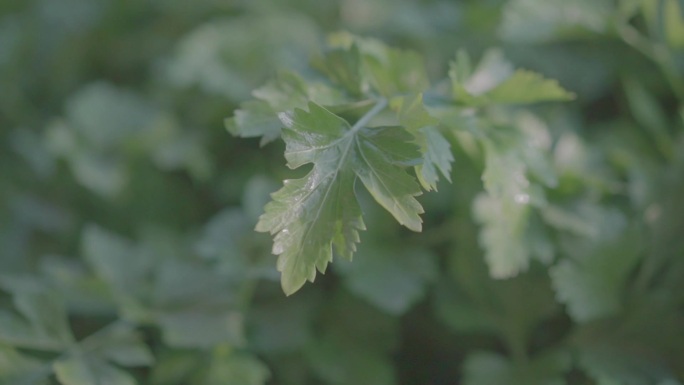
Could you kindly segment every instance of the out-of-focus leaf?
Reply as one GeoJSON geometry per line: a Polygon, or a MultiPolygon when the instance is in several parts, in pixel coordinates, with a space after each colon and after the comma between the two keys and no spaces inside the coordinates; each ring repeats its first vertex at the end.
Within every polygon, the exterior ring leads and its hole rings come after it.
{"type": "Polygon", "coordinates": [[[564,374],[570,369],[571,361],[569,355],[562,352],[544,352],[527,363],[517,364],[498,354],[486,352],[478,352],[470,355],[466,360],[464,366],[465,385],[495,385],[500,384],[523,385],[529,384],[550,385],[565,385],[564,374]]]}
{"type": "Polygon", "coordinates": [[[317,316],[316,312],[319,308],[320,304],[317,297],[302,293],[297,296],[291,297],[286,301],[274,301],[256,305],[249,313],[247,321],[250,326],[248,337],[249,343],[257,352],[264,354],[290,352],[295,352],[313,340],[313,322],[317,316]]]}
{"type": "Polygon", "coordinates": [[[571,99],[575,96],[561,87],[557,81],[547,79],[539,74],[526,70],[513,70],[512,64],[508,62],[499,50],[489,50],[484,56],[475,71],[470,74],[469,61],[464,53],[460,53],[456,61],[451,63],[449,74],[452,85],[452,94],[456,102],[471,106],[479,106],[493,104],[528,104],[546,101],[566,101],[571,99]]]}
{"type": "Polygon", "coordinates": [[[150,366],[154,361],[152,354],[141,338],[140,334],[136,332],[132,326],[127,324],[114,324],[92,336],[87,340],[88,346],[91,352],[108,361],[115,364],[126,367],[131,367],[150,366]]]}
{"type": "Polygon", "coordinates": [[[204,379],[201,384],[213,385],[232,384],[257,385],[263,385],[268,381],[271,376],[270,370],[260,361],[251,355],[231,353],[227,354],[219,351],[213,357],[204,379]]]}
{"type": "Polygon", "coordinates": [[[641,247],[638,234],[633,231],[613,243],[608,243],[603,247],[598,247],[594,253],[587,255],[580,259],[566,259],[550,269],[550,273],[559,301],[568,305],[568,313],[578,322],[586,322],[590,320],[615,314],[620,311],[623,301],[622,296],[632,271],[641,258],[640,252],[641,247]]]}
{"type": "Polygon", "coordinates": [[[96,358],[88,357],[81,353],[56,361],[53,365],[57,378],[62,385],[134,385],[137,383],[132,376],[124,371],[96,358]]]}
{"type": "Polygon", "coordinates": [[[684,374],[681,363],[684,358],[684,338],[681,332],[682,316],[671,309],[671,301],[666,296],[659,296],[645,297],[638,301],[631,301],[630,306],[622,311],[619,317],[611,317],[586,323],[579,328],[573,337],[573,344],[579,356],[579,366],[596,380],[608,380],[623,384],[642,385],[678,380],[684,374]]]}
{"type": "MultiPolygon", "coordinates": [[[[15,314],[8,311],[0,311],[0,341],[15,346],[40,350],[57,351],[65,348],[73,343],[74,339],[68,323],[66,310],[60,297],[46,288],[41,287],[34,289],[18,289],[13,292],[13,302],[19,314],[15,314]]],[[[6,282],[0,282],[6,289],[6,282]]]]}
{"type": "Polygon", "coordinates": [[[656,1],[641,1],[640,4],[643,12],[656,35],[661,37],[672,47],[676,49],[681,49],[684,45],[684,4],[677,0],[661,0],[656,1]]]}
{"type": "Polygon", "coordinates": [[[298,13],[282,11],[269,13],[257,17],[250,15],[214,20],[201,25],[184,37],[178,45],[175,53],[168,61],[165,66],[166,75],[172,83],[182,87],[198,86],[207,93],[226,96],[235,101],[243,99],[248,96],[250,91],[261,82],[273,71],[272,62],[280,63],[285,68],[302,68],[306,62],[307,55],[317,46],[318,29],[310,20],[298,13]]]}
{"type": "Polygon", "coordinates": [[[409,310],[412,305],[424,296],[428,285],[435,276],[437,270],[434,256],[423,250],[416,249],[398,250],[376,246],[362,249],[353,263],[341,261],[338,269],[344,277],[345,284],[350,291],[390,314],[399,315],[409,310]]]}
{"type": "Polygon", "coordinates": [[[239,346],[244,344],[243,329],[243,318],[240,314],[236,312],[232,314],[219,313],[215,314],[193,311],[164,314],[160,316],[158,321],[163,333],[165,342],[171,346],[183,348],[208,348],[222,343],[226,343],[239,346]]]}
{"type": "Polygon", "coordinates": [[[336,105],[346,100],[340,92],[322,83],[315,82],[307,83],[303,78],[296,74],[282,71],[276,78],[260,88],[256,89],[253,94],[258,100],[248,101],[241,104],[241,108],[235,111],[234,117],[225,120],[226,129],[233,135],[244,137],[261,137],[261,146],[280,137],[284,125],[278,117],[279,113],[288,112],[298,108],[305,108],[309,100],[313,101],[322,105],[336,105]]]}
{"type": "Polygon", "coordinates": [[[22,354],[12,347],[0,345],[0,382],[7,384],[20,385],[42,385],[47,383],[45,374],[46,364],[38,360],[22,354]]]}
{"type": "Polygon", "coordinates": [[[610,17],[612,9],[612,2],[605,0],[575,0],[571,1],[557,0],[539,2],[535,0],[512,0],[507,3],[503,11],[503,17],[499,32],[502,39],[514,42],[535,43],[550,41],[568,36],[584,31],[599,33],[605,32],[610,25],[610,17]]]}

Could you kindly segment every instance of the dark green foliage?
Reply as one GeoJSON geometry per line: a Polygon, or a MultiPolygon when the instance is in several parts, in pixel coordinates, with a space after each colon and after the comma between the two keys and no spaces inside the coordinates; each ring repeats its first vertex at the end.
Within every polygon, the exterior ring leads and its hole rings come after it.
{"type": "Polygon", "coordinates": [[[0,260],[0,385],[317,385],[465,384],[470,385],[675,385],[684,383],[684,4],[681,0],[514,0],[470,1],[349,0],[326,2],[309,0],[219,1],[12,0],[0,2],[0,260]]]}

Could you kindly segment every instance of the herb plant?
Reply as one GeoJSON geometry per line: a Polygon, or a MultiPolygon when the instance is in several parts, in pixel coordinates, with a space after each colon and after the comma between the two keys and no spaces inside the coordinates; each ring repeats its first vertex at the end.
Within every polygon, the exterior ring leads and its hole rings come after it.
{"type": "Polygon", "coordinates": [[[0,384],[17,385],[267,385],[520,384],[674,385],[684,383],[684,23],[684,2],[677,0],[518,0],[466,1],[348,0],[332,3],[304,0],[218,1],[10,0],[0,3],[0,269],[0,384]]]}

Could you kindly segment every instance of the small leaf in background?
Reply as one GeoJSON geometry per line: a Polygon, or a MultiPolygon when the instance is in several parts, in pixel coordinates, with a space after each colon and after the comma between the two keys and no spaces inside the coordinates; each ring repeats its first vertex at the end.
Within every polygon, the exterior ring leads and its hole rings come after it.
{"type": "Polygon", "coordinates": [[[359,48],[356,44],[352,44],[349,48],[332,48],[325,52],[317,56],[313,57],[311,63],[312,67],[328,76],[334,83],[342,87],[353,96],[359,96],[368,91],[368,81],[363,76],[361,68],[362,60],[361,54],[359,48]]]}
{"type": "MultiPolygon", "coordinates": [[[[64,349],[73,343],[74,339],[68,322],[66,310],[62,298],[47,288],[40,286],[36,288],[20,288],[13,290],[13,302],[19,314],[12,313],[8,311],[0,310],[0,341],[14,346],[38,350],[57,351],[64,349]]],[[[0,284],[6,288],[6,280],[0,284]]]]}
{"type": "Polygon", "coordinates": [[[390,48],[379,42],[373,41],[367,41],[365,45],[363,40],[360,45],[363,56],[363,60],[372,85],[383,96],[389,98],[399,94],[422,92],[426,90],[430,85],[423,57],[416,52],[390,48]]]}
{"type": "Polygon", "coordinates": [[[309,358],[312,368],[319,378],[327,383],[335,385],[362,384],[392,385],[396,383],[396,377],[389,359],[385,355],[355,346],[346,346],[324,338],[315,345],[309,352],[309,358]]]}
{"type": "Polygon", "coordinates": [[[103,329],[88,337],[86,341],[89,352],[97,355],[103,359],[120,366],[127,367],[136,367],[149,366],[154,363],[154,358],[150,350],[141,338],[141,334],[136,331],[132,325],[121,323],[117,323],[112,325],[107,326],[103,329]]]}
{"type": "Polygon", "coordinates": [[[428,284],[434,279],[437,269],[434,256],[425,250],[397,250],[375,246],[362,248],[357,257],[352,263],[343,261],[335,269],[342,274],[345,285],[351,292],[368,301],[380,309],[394,315],[401,315],[408,311],[413,304],[418,301],[426,294],[428,284]]]}
{"type": "Polygon", "coordinates": [[[517,363],[495,353],[483,352],[470,354],[466,360],[464,366],[464,385],[495,385],[499,384],[522,385],[532,384],[547,385],[560,385],[565,383],[564,376],[571,366],[570,356],[563,352],[544,352],[527,362],[517,363]]]}
{"type": "Polygon", "coordinates": [[[131,375],[107,363],[96,358],[89,357],[80,352],[67,358],[61,359],[55,362],[53,366],[57,378],[62,385],[106,385],[136,385],[137,383],[131,375]]]}
{"type": "Polygon", "coordinates": [[[481,332],[492,333],[497,332],[499,326],[494,315],[490,314],[487,310],[479,307],[475,299],[471,298],[465,290],[450,281],[445,280],[439,283],[438,288],[435,292],[434,304],[437,316],[444,324],[455,331],[464,333],[473,332],[481,332]]]}
{"type": "Polygon", "coordinates": [[[519,43],[542,43],[590,32],[599,33],[605,32],[610,27],[612,8],[612,2],[607,0],[576,0],[572,1],[556,0],[547,1],[525,0],[514,0],[507,2],[503,10],[502,22],[498,29],[502,40],[519,43]]]}
{"type": "Polygon", "coordinates": [[[566,259],[550,269],[550,274],[559,302],[567,304],[569,313],[576,322],[585,322],[595,319],[615,314],[621,310],[625,286],[629,281],[633,270],[641,258],[640,252],[642,247],[637,231],[630,231],[625,238],[597,247],[595,252],[580,259],[566,259]]]}
{"type": "Polygon", "coordinates": [[[567,101],[573,99],[574,95],[561,87],[557,81],[544,78],[542,75],[526,70],[517,70],[513,75],[485,94],[492,102],[504,104],[529,104],[544,101],[567,101]]]}
{"type": "Polygon", "coordinates": [[[152,269],[154,261],[145,255],[131,242],[96,225],[89,225],[83,230],[81,247],[85,259],[96,273],[109,285],[115,296],[122,296],[132,298],[139,294],[144,289],[147,281],[146,277],[152,269]]]}
{"type": "Polygon", "coordinates": [[[668,383],[681,378],[684,373],[681,363],[684,359],[684,335],[680,332],[683,319],[681,314],[672,309],[672,297],[658,293],[631,301],[628,306],[621,311],[619,317],[614,316],[586,323],[577,328],[572,336],[572,345],[576,351],[579,359],[578,365],[591,377],[599,381],[640,385],[668,383]]]}
{"type": "Polygon", "coordinates": [[[273,70],[273,61],[282,64],[284,68],[302,68],[306,63],[307,55],[318,46],[318,26],[299,12],[286,11],[282,9],[278,12],[268,12],[257,15],[250,14],[234,17],[223,16],[199,25],[191,31],[177,44],[174,54],[163,63],[164,74],[169,83],[182,88],[198,87],[206,94],[220,95],[234,101],[238,101],[249,96],[250,91],[265,79],[273,70]]]}
{"type": "Polygon", "coordinates": [[[320,306],[319,297],[311,296],[309,292],[304,292],[296,296],[288,297],[288,301],[274,300],[258,304],[252,308],[248,314],[247,322],[250,326],[248,333],[249,344],[260,354],[276,354],[297,352],[313,340],[313,326],[320,306]]]}
{"type": "Polygon", "coordinates": [[[225,120],[226,129],[233,135],[243,137],[262,137],[260,142],[262,146],[280,137],[284,125],[278,117],[279,113],[291,111],[297,108],[305,108],[309,100],[322,105],[335,105],[344,101],[345,97],[337,90],[319,82],[308,82],[303,78],[294,73],[282,71],[272,80],[265,85],[253,91],[256,100],[247,101],[241,104],[241,108],[235,111],[234,117],[225,120]]]}
{"type": "Polygon", "coordinates": [[[376,384],[389,385],[397,383],[397,377],[389,356],[399,345],[398,335],[399,319],[388,314],[342,290],[340,290],[322,303],[326,305],[323,309],[322,319],[324,322],[322,327],[304,352],[306,359],[317,378],[331,384],[376,384]]]}
{"type": "Polygon", "coordinates": [[[494,49],[486,52],[480,63],[473,73],[469,73],[469,60],[465,54],[461,53],[457,58],[457,62],[452,62],[449,74],[452,85],[452,93],[455,101],[470,106],[479,106],[491,104],[529,104],[548,101],[565,101],[573,99],[574,95],[561,87],[556,80],[545,79],[542,75],[526,70],[513,70],[512,64],[505,59],[502,52],[494,49]]]}
{"type": "Polygon", "coordinates": [[[513,276],[519,272],[527,269],[530,257],[530,251],[525,241],[525,235],[530,198],[529,183],[524,174],[524,164],[519,160],[509,155],[500,156],[495,154],[493,150],[488,150],[488,155],[487,168],[483,177],[489,195],[479,195],[473,205],[474,215],[477,221],[483,225],[479,235],[480,242],[486,251],[485,257],[489,266],[491,275],[496,278],[504,278],[513,276]],[[487,187],[489,181],[490,187],[487,187]]]}
{"type": "Polygon", "coordinates": [[[205,377],[201,384],[212,385],[234,384],[255,385],[265,385],[271,376],[270,371],[266,365],[251,355],[235,353],[228,353],[217,351],[212,357],[205,377]]]}
{"type": "Polygon", "coordinates": [[[641,8],[655,35],[662,38],[669,45],[673,48],[678,50],[684,48],[684,4],[678,0],[664,0],[660,1],[640,1],[641,8]]]}
{"type": "Polygon", "coordinates": [[[12,347],[0,344],[0,382],[4,384],[31,385],[42,385],[47,383],[44,374],[49,367],[47,364],[37,359],[22,354],[12,347]]]}

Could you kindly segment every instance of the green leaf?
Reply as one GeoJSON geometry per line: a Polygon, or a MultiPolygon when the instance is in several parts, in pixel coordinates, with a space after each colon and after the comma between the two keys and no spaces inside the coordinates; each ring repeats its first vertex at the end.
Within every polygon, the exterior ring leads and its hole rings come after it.
{"type": "Polygon", "coordinates": [[[421,146],[421,151],[424,155],[424,160],[422,164],[416,166],[416,173],[423,188],[429,191],[435,190],[439,177],[437,170],[451,183],[451,164],[454,160],[450,144],[438,129],[439,121],[430,115],[423,103],[423,95],[419,94],[413,97],[403,97],[394,99],[391,104],[393,109],[397,111],[399,123],[408,129],[416,138],[417,143],[421,146]]]}
{"type": "Polygon", "coordinates": [[[480,352],[469,355],[464,365],[465,385],[497,385],[501,384],[520,385],[536,384],[541,385],[565,385],[564,375],[571,367],[571,361],[569,355],[563,352],[545,352],[526,363],[516,363],[498,354],[486,352],[480,352]]]}
{"type": "Polygon", "coordinates": [[[673,305],[673,301],[660,293],[640,297],[637,301],[632,301],[619,315],[588,322],[578,326],[572,337],[573,346],[576,350],[578,358],[578,365],[590,376],[598,381],[603,380],[620,384],[645,385],[671,381],[682,377],[684,370],[681,365],[684,360],[684,336],[681,332],[683,318],[673,305]]]}
{"type": "Polygon", "coordinates": [[[249,101],[242,104],[240,109],[235,111],[234,117],[225,120],[225,124],[228,131],[233,135],[243,137],[261,137],[261,146],[276,139],[280,136],[282,124],[277,117],[277,114],[269,104],[262,101],[249,101]]]}
{"type": "Polygon", "coordinates": [[[399,347],[399,318],[390,315],[341,289],[322,299],[321,327],[313,329],[317,332],[314,339],[305,347],[304,353],[310,368],[320,380],[328,384],[369,384],[388,385],[397,383],[395,369],[392,364],[391,355],[399,347]]]}
{"type": "Polygon", "coordinates": [[[388,98],[398,94],[413,93],[424,92],[429,86],[429,81],[422,56],[416,52],[396,49],[380,45],[382,49],[376,50],[371,54],[364,52],[363,58],[373,86],[380,94],[388,98]]]}
{"type": "Polygon", "coordinates": [[[248,101],[241,104],[241,108],[235,111],[234,117],[225,120],[226,129],[233,135],[243,137],[261,137],[261,146],[280,137],[283,125],[277,114],[281,112],[291,111],[295,108],[305,108],[309,100],[325,105],[342,103],[345,99],[341,93],[335,89],[318,82],[307,82],[297,74],[283,71],[278,73],[277,77],[260,88],[256,89],[253,94],[257,100],[248,101]]]}
{"type": "Polygon", "coordinates": [[[541,43],[551,41],[558,38],[568,37],[588,31],[599,33],[606,32],[612,23],[611,13],[614,2],[606,0],[575,0],[571,1],[559,0],[542,1],[530,0],[512,0],[507,3],[503,11],[503,18],[499,30],[501,37],[505,40],[518,43],[541,43]]]}
{"type": "Polygon", "coordinates": [[[528,104],[545,101],[566,101],[574,99],[574,95],[561,87],[556,80],[545,79],[542,75],[526,70],[517,70],[513,75],[487,93],[486,96],[489,100],[495,103],[508,104],[528,104]]]}
{"type": "Polygon", "coordinates": [[[346,287],[353,293],[373,304],[380,309],[394,315],[400,315],[408,311],[410,307],[424,296],[429,282],[433,280],[436,275],[437,269],[434,256],[424,250],[409,249],[403,250],[376,246],[362,249],[360,257],[353,263],[344,263],[339,265],[339,270],[343,276],[346,287]]]}
{"type": "Polygon", "coordinates": [[[424,161],[421,165],[416,166],[418,178],[422,186],[427,190],[437,190],[436,186],[439,178],[437,170],[451,183],[451,164],[454,160],[450,144],[436,127],[429,127],[425,127],[420,130],[425,141],[425,146],[421,149],[424,154],[424,161]]]}
{"type": "Polygon", "coordinates": [[[73,336],[68,323],[66,310],[62,299],[55,293],[50,291],[46,288],[40,288],[36,290],[17,290],[13,296],[13,301],[21,317],[7,311],[0,311],[0,341],[19,347],[52,351],[61,350],[73,343],[73,336]]]}
{"type": "Polygon", "coordinates": [[[492,142],[485,142],[486,168],[482,177],[488,195],[480,195],[475,201],[473,207],[476,220],[485,226],[480,233],[480,242],[486,249],[485,257],[489,266],[491,275],[496,278],[504,278],[513,276],[527,268],[530,256],[530,251],[524,237],[527,226],[527,218],[529,210],[530,194],[530,183],[525,174],[526,169],[525,164],[515,153],[509,150],[502,150],[492,142]]]}
{"type": "Polygon", "coordinates": [[[20,353],[15,349],[8,346],[0,345],[0,383],[16,385],[41,385],[46,384],[45,374],[46,365],[40,361],[20,353]]]}
{"type": "Polygon", "coordinates": [[[208,385],[241,384],[248,385],[263,385],[268,381],[271,376],[270,370],[260,361],[254,357],[244,354],[226,353],[219,351],[214,356],[207,371],[205,379],[200,383],[208,385]]]}
{"type": "Polygon", "coordinates": [[[327,75],[333,82],[342,87],[353,96],[359,96],[366,92],[368,88],[368,84],[362,73],[362,58],[358,47],[355,43],[348,48],[331,48],[326,52],[313,58],[311,62],[312,67],[327,75]]]}
{"type": "Polygon", "coordinates": [[[496,49],[486,51],[475,71],[469,74],[469,59],[465,53],[461,52],[457,57],[457,61],[451,63],[450,68],[449,75],[452,87],[452,91],[456,100],[467,104],[471,104],[480,96],[491,90],[511,76],[513,72],[513,67],[511,63],[506,60],[502,52],[496,49]]]}
{"type": "Polygon", "coordinates": [[[291,353],[299,351],[313,340],[313,321],[318,318],[319,304],[319,297],[310,296],[311,292],[288,298],[287,301],[270,301],[266,303],[255,304],[250,311],[248,322],[250,326],[250,345],[256,352],[265,354],[272,353],[291,353]]]}
{"type": "Polygon", "coordinates": [[[477,68],[471,75],[468,71],[469,61],[466,54],[461,54],[457,57],[457,61],[451,63],[449,74],[452,85],[452,93],[455,101],[471,106],[480,106],[494,104],[528,104],[547,101],[565,101],[573,99],[574,95],[561,87],[556,80],[545,79],[542,75],[526,70],[518,70],[514,71],[511,63],[507,61],[499,50],[489,50],[484,56],[477,68]]]}
{"type": "Polygon", "coordinates": [[[374,351],[353,345],[347,345],[326,336],[315,344],[308,352],[311,366],[316,374],[326,383],[335,385],[358,384],[391,385],[396,383],[396,377],[389,357],[374,351]]]}
{"type": "Polygon", "coordinates": [[[228,343],[235,346],[244,346],[243,317],[239,312],[227,313],[223,312],[211,313],[199,311],[186,311],[159,315],[157,321],[162,330],[165,343],[170,346],[184,348],[206,348],[216,346],[217,344],[228,343]]]}
{"type": "Polygon", "coordinates": [[[364,229],[361,211],[354,192],[355,181],[359,179],[375,199],[402,224],[415,231],[420,231],[422,207],[414,197],[422,192],[413,178],[404,169],[419,163],[420,155],[417,148],[411,144],[412,136],[401,127],[364,127],[386,105],[381,101],[352,127],[344,120],[313,102],[309,103],[309,112],[298,109],[292,114],[282,114],[281,119],[287,127],[282,134],[287,144],[286,155],[289,168],[297,168],[305,164],[314,163],[314,167],[304,178],[286,181],[284,187],[273,195],[273,201],[268,204],[256,227],[257,231],[268,232],[275,235],[273,253],[278,255],[278,270],[282,272],[282,287],[287,294],[292,294],[308,280],[314,281],[316,268],[323,273],[332,258],[332,246],[343,257],[351,259],[359,238],[358,231],[364,229]]]}
{"type": "Polygon", "coordinates": [[[639,236],[635,229],[626,233],[624,237],[600,247],[592,253],[584,256],[580,259],[565,259],[549,270],[558,301],[568,306],[568,312],[576,322],[583,322],[615,314],[621,310],[623,299],[623,293],[632,271],[641,258],[639,236]]]}
{"type": "Polygon", "coordinates": [[[96,225],[87,225],[82,233],[81,248],[85,259],[100,278],[107,283],[114,298],[121,303],[124,311],[135,317],[144,317],[144,308],[139,298],[146,289],[149,281],[148,275],[153,269],[155,261],[149,254],[144,253],[133,243],[96,225]]]}
{"type": "Polygon", "coordinates": [[[116,323],[98,332],[87,340],[88,346],[91,352],[101,358],[121,366],[128,367],[150,366],[154,362],[154,358],[151,352],[133,326],[128,324],[116,323]]]}
{"type": "Polygon", "coordinates": [[[125,372],[101,360],[91,357],[86,356],[81,353],[66,358],[57,360],[53,365],[57,378],[62,385],[134,385],[137,383],[132,376],[125,372]]]}

